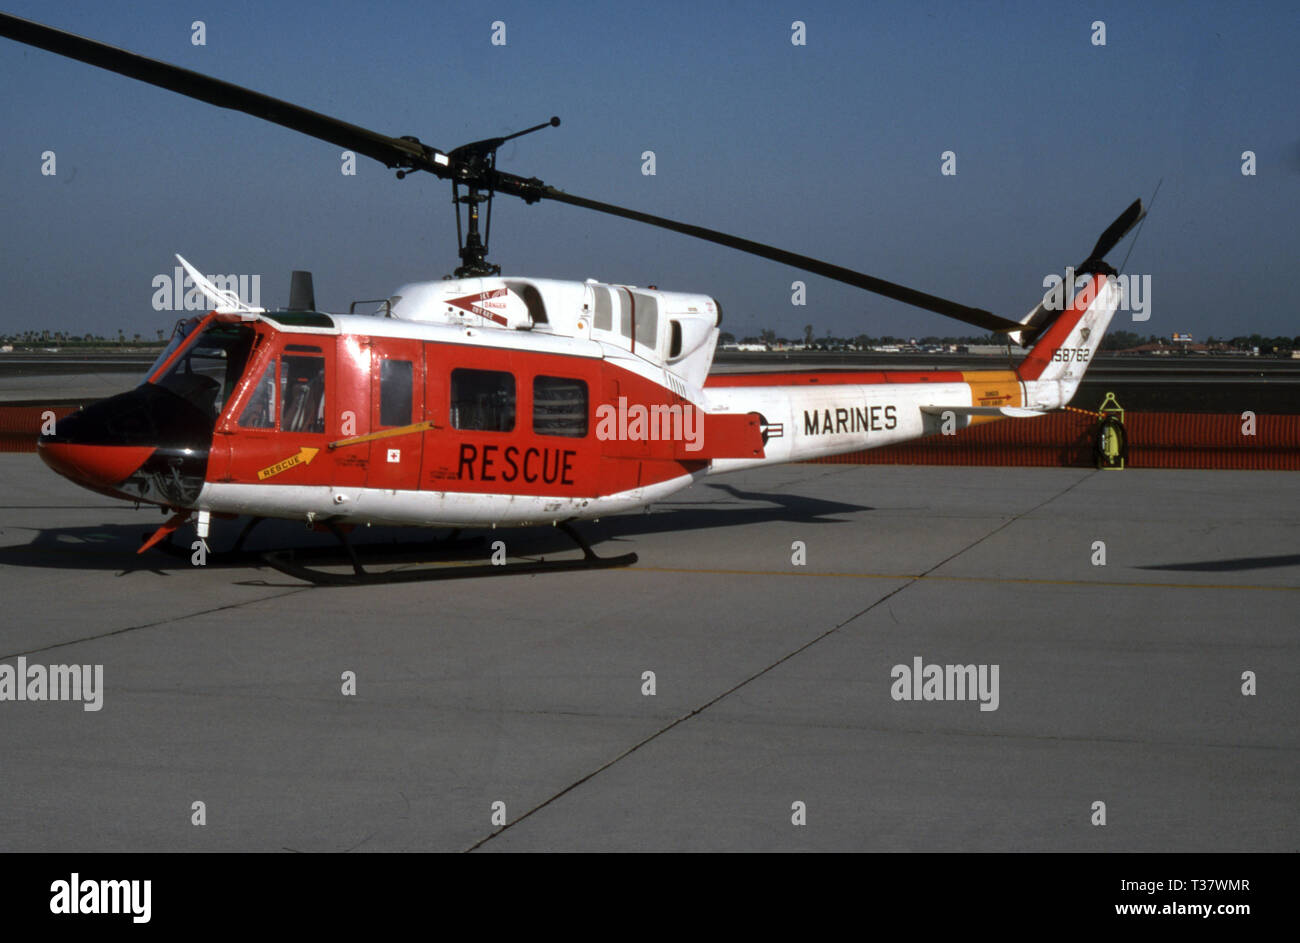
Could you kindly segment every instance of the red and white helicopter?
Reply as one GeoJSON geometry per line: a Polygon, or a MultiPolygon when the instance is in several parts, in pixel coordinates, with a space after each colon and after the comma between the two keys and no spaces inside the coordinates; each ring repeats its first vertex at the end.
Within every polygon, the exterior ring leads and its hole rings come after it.
{"type": "Polygon", "coordinates": [[[2,13],[0,35],[303,132],[381,161],[402,176],[421,170],[452,182],[460,238],[462,206],[467,210],[460,266],[450,278],[404,285],[369,315],[315,312],[308,275],[296,272],[290,310],[274,312],[249,307],[181,260],[195,285],[213,302],[210,314],[183,322],[140,386],[66,416],[38,445],[46,464],[76,483],[116,498],[157,504],[173,515],[140,549],[149,549],[194,516],[200,539],[206,539],[211,516],[251,516],[249,527],[266,518],[302,519],[342,536],[348,524],[478,527],[552,523],[562,526],[584,550],[583,558],[509,566],[366,572],[353,553],[350,576],[305,568],[281,553],[266,560],[293,575],[324,583],[627,565],[636,555],[600,558],[568,523],[634,509],[665,498],[709,475],[884,446],[989,419],[1039,416],[1069,403],[1120,301],[1116,273],[1103,259],[1144,215],[1138,200],[1107,228],[1077,272],[1088,276],[1072,301],[1053,305],[1051,295],[1020,320],[1011,320],[810,258],[711,230],[588,199],[495,168],[497,149],[506,141],[560,121],[442,152],[411,137],[389,137],[184,69],[2,13]],[[710,376],[723,310],[713,297],[625,285],[501,276],[479,234],[480,205],[489,219],[495,193],[561,202],[643,222],[765,257],[1008,335],[1030,351],[1014,371],[828,372],[710,376]]]}

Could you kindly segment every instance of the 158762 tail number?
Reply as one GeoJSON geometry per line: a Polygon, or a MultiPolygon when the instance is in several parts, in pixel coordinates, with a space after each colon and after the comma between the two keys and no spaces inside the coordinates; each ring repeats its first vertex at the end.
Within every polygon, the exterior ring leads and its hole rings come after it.
{"type": "Polygon", "coordinates": [[[1077,348],[1062,347],[1053,352],[1053,361],[1060,362],[1088,362],[1090,355],[1090,351],[1086,348],[1081,347],[1077,348]]]}

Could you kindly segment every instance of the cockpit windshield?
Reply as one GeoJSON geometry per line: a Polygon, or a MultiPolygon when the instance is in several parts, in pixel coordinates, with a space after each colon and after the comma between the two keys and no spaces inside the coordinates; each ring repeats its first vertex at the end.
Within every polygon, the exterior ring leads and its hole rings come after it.
{"type": "Polygon", "coordinates": [[[190,336],[196,327],[200,324],[202,319],[197,316],[177,321],[169,342],[147,371],[143,382],[147,382],[190,336]]]}
{"type": "Polygon", "coordinates": [[[196,337],[191,337],[198,322],[194,319],[179,325],[167,350],[159,361],[159,366],[178,349],[183,350],[165,374],[155,379],[155,383],[186,399],[215,421],[233,392],[247,362],[256,334],[250,324],[214,322],[196,337]]]}

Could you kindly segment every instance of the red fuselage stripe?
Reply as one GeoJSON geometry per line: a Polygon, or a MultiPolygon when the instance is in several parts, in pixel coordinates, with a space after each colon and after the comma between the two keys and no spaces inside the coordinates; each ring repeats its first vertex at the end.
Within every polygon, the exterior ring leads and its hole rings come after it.
{"type": "Polygon", "coordinates": [[[717,375],[708,376],[705,387],[743,387],[809,385],[858,385],[936,383],[964,383],[964,374],[960,371],[899,371],[855,372],[846,371],[842,372],[793,372],[717,375]]]}
{"type": "Polygon", "coordinates": [[[1020,364],[1016,372],[1020,379],[1028,381],[1037,380],[1051,361],[1054,354],[1073,330],[1091,302],[1096,299],[1106,284],[1106,275],[1096,275],[1093,280],[1078,293],[1070,309],[1057,318],[1020,364]]]}

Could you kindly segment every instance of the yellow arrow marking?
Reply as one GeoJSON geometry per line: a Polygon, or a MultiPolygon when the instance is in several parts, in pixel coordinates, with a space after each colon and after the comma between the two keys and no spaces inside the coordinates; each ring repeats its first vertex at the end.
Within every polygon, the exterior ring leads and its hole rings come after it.
{"type": "Polygon", "coordinates": [[[259,481],[268,479],[296,466],[309,464],[314,458],[320,449],[303,447],[296,454],[259,471],[258,476],[259,481]]]}

